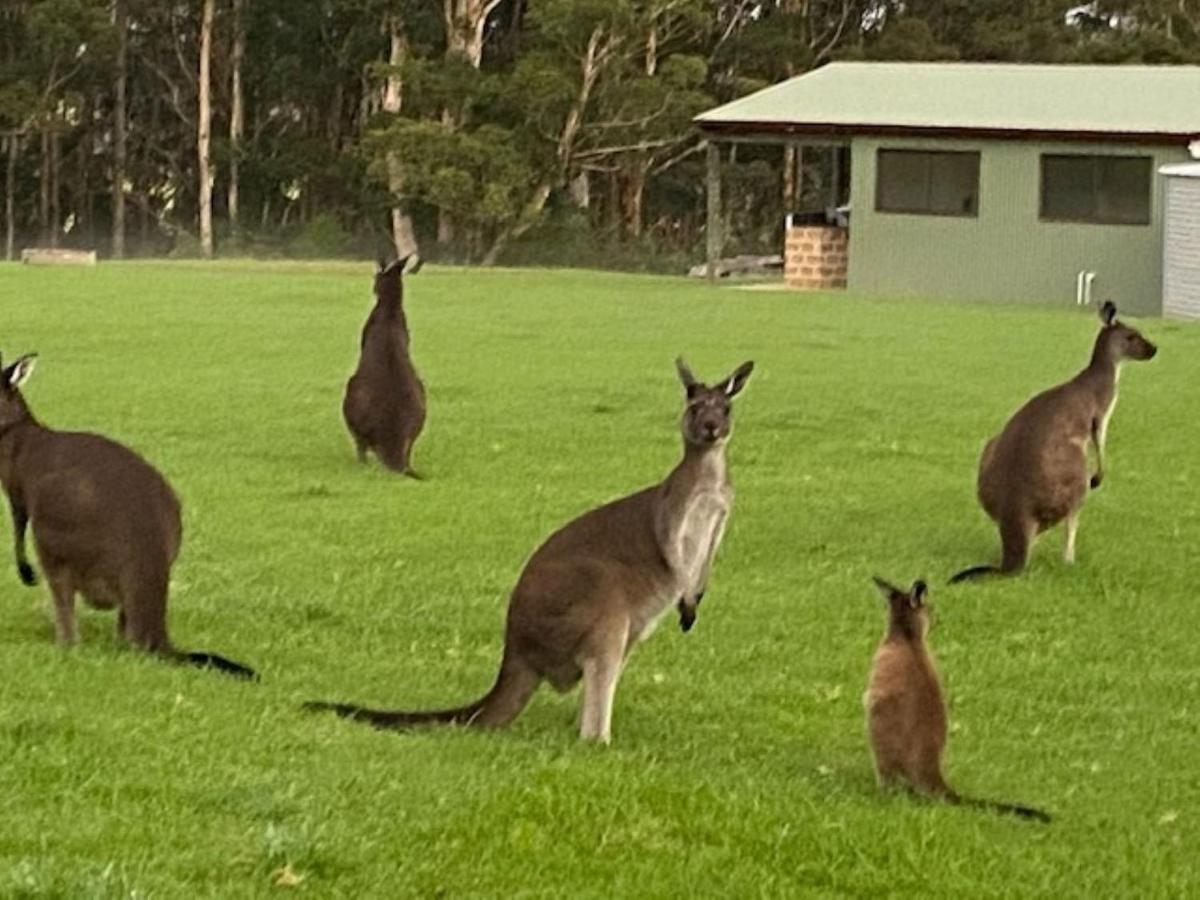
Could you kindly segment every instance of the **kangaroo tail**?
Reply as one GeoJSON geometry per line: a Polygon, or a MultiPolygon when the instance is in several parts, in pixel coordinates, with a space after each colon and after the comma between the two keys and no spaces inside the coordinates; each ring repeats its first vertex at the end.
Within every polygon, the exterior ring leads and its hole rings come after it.
{"type": "Polygon", "coordinates": [[[996,574],[1001,574],[1003,570],[999,567],[991,565],[977,565],[963,570],[952,576],[949,581],[950,584],[956,584],[965,581],[977,579],[986,576],[996,574]]]}
{"type": "Polygon", "coordinates": [[[486,698],[480,700],[462,707],[442,710],[409,712],[372,709],[351,704],[315,701],[303,703],[303,709],[310,711],[331,711],[342,717],[360,721],[381,729],[399,729],[424,724],[472,724],[482,709],[486,698]]]}
{"type": "Polygon", "coordinates": [[[946,801],[956,805],[968,806],[1001,814],[1010,814],[1018,817],[1049,824],[1052,820],[1050,815],[1042,810],[1022,805],[963,797],[951,792],[945,795],[946,801]]]}
{"type": "Polygon", "coordinates": [[[489,692],[475,702],[456,708],[428,711],[404,711],[376,710],[345,703],[307,702],[302,707],[310,711],[331,711],[340,716],[364,722],[381,729],[401,729],[424,724],[459,724],[480,727],[502,727],[514,720],[528,703],[542,678],[523,661],[516,661],[506,652],[494,685],[489,692]]]}
{"type": "Polygon", "coordinates": [[[253,669],[216,654],[197,651],[193,652],[180,652],[176,658],[181,662],[205,668],[214,668],[223,673],[248,680],[259,681],[261,677],[253,669]]]}

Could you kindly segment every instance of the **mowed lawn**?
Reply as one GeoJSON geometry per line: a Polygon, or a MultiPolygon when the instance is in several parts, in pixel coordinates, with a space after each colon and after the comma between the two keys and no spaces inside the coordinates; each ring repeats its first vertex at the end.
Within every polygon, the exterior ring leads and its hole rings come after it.
{"type": "Polygon", "coordinates": [[[113,615],[81,609],[83,646],[66,654],[54,645],[45,589],[21,586],[0,527],[0,897],[433,896],[818,896],[896,893],[972,896],[1183,896],[1200,892],[1200,452],[1200,327],[1142,319],[1159,357],[1125,367],[1105,478],[1082,513],[1077,565],[1061,563],[1062,531],[1044,536],[1024,577],[947,588],[951,572],[997,558],[998,538],[973,498],[980,445],[1030,393],[1070,376],[1086,362],[1098,325],[1094,312],[717,289],[681,280],[593,273],[427,269],[406,280],[414,359],[429,388],[429,421],[414,456],[423,484],[357,464],[339,409],[370,299],[370,264],[144,263],[69,270],[0,266],[0,351],[41,353],[25,396],[46,425],[101,431],[138,449],[171,479],[184,504],[185,539],[172,584],[170,627],[179,647],[217,651],[261,669],[260,685],[145,659],[116,643],[113,615]],[[578,697],[543,688],[511,730],[487,734],[452,728],[393,734],[298,709],[304,699],[341,699],[399,708],[454,704],[480,696],[496,674],[507,595],[526,557],[551,530],[589,507],[659,480],[678,460],[681,396],[672,361],[679,352],[710,381],[753,358],[729,453],[738,502],[695,630],[684,636],[671,616],[633,656],[617,693],[611,747],[581,745],[575,732],[578,697]],[[945,680],[952,723],[946,774],[963,794],[1040,805],[1056,817],[1050,826],[877,793],[863,735],[862,688],[885,618],[870,576],[929,579],[938,617],[931,638],[945,680]]]}

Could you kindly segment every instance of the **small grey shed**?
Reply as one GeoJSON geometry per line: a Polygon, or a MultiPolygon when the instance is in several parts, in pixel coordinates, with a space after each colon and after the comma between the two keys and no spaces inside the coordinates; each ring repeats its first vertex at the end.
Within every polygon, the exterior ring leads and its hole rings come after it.
{"type": "Polygon", "coordinates": [[[1184,318],[1200,318],[1200,161],[1162,166],[1158,172],[1166,178],[1164,240],[1163,315],[1184,318]]]}

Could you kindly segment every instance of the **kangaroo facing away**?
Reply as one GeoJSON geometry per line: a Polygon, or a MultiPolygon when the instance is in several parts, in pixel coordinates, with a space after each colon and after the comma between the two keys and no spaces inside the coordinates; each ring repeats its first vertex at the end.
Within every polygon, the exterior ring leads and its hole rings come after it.
{"type": "Polygon", "coordinates": [[[182,533],[179,502],[162,475],[129,448],[96,434],[58,431],[40,425],[28,408],[19,389],[33,371],[35,355],[26,355],[0,371],[0,480],[11,504],[15,553],[20,579],[29,586],[37,582],[25,551],[26,526],[32,525],[35,548],[55,603],[57,641],[65,647],[78,643],[74,601],[77,592],[95,609],[117,609],[117,633],[132,645],[175,662],[212,667],[233,675],[258,679],[253,670],[212,653],[177,651],[167,637],[166,610],[170,569],[178,553],[182,533]]]}
{"type": "Polygon", "coordinates": [[[875,583],[890,608],[886,632],[875,653],[864,701],[868,738],[880,786],[887,788],[902,782],[917,793],[959,805],[967,805],[1049,823],[1050,815],[1026,806],[960,797],[945,781],[940,768],[947,735],[947,715],[936,667],[926,642],[929,620],[926,584],[918,579],[907,592],[875,577],[875,583]]]}
{"type": "MultiPolygon", "coordinates": [[[[411,450],[424,425],[426,416],[425,389],[410,359],[410,339],[403,307],[402,275],[409,256],[387,265],[381,262],[374,280],[375,303],[362,330],[358,367],[347,383],[343,401],[343,415],[354,441],[360,462],[365,462],[367,451],[371,451],[390,469],[414,478],[420,477],[411,468],[411,450]]],[[[411,270],[414,274],[422,266],[419,258],[411,270]]]]}
{"type": "Polygon", "coordinates": [[[1121,364],[1126,360],[1150,360],[1158,349],[1136,330],[1117,320],[1116,305],[1107,300],[1100,311],[1102,323],[1089,364],[1072,379],[1033,397],[1013,415],[999,435],[987,442],[980,461],[977,488],[980,505],[998,525],[1002,544],[1002,565],[979,565],[962,571],[951,577],[951,584],[992,573],[1014,573],[1023,569],[1036,536],[1066,519],[1065,562],[1074,562],[1078,517],[1089,488],[1097,488],[1102,483],[1107,430],[1117,399],[1117,386],[1121,364]],[[1090,440],[1096,455],[1096,471],[1089,479],[1087,445],[1090,440]]]}
{"type": "Polygon", "coordinates": [[[433,722],[457,723],[483,727],[503,727],[518,717],[543,679],[562,692],[583,680],[580,732],[582,738],[609,742],[614,691],[630,653],[674,604],[684,632],[692,628],[732,506],[733,494],[727,471],[726,447],[731,434],[731,401],[742,389],[754,365],[749,361],[711,388],[697,381],[681,359],[676,364],[687,396],[681,423],[684,457],[662,482],[587,512],[556,531],[536,550],[523,569],[509,601],[502,661],[494,686],[481,699],[459,708],[429,712],[376,711],[346,704],[310,703],[307,708],[329,710],[388,729],[433,722]]]}

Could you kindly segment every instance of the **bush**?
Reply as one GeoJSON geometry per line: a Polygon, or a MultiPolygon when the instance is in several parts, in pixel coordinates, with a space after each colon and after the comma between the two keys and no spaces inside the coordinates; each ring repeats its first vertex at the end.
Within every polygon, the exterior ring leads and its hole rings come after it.
{"type": "Polygon", "coordinates": [[[636,241],[622,241],[612,234],[593,227],[585,210],[557,210],[544,222],[510,244],[501,255],[499,265],[543,267],[573,267],[671,274],[684,274],[693,262],[687,253],[676,251],[665,251],[646,235],[636,241]]]}
{"type": "Polygon", "coordinates": [[[287,256],[298,258],[332,258],[346,255],[350,252],[353,241],[353,237],[331,213],[320,213],[302,225],[298,233],[286,245],[287,256]]]}

